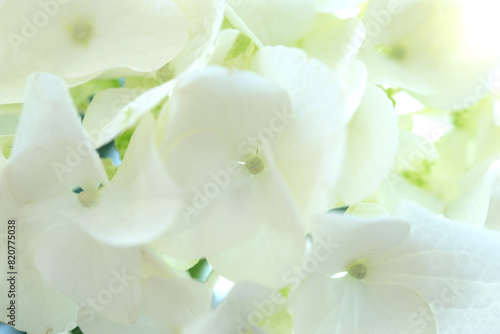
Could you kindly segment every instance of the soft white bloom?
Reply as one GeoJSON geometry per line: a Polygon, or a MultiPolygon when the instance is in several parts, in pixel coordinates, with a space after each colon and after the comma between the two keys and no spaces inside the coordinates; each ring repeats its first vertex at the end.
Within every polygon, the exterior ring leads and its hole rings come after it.
{"type": "MultiPolygon", "coordinates": [[[[139,246],[157,237],[166,230],[177,209],[177,199],[174,186],[169,176],[165,174],[152,135],[153,120],[151,115],[146,115],[138,126],[130,145],[127,155],[115,176],[109,182],[97,152],[93,149],[62,79],[46,74],[35,74],[28,79],[27,95],[12,152],[4,171],[6,191],[3,195],[13,204],[5,207],[32,205],[49,219],[30,219],[24,223],[37,229],[39,236],[34,248],[35,264],[47,282],[73,299],[80,305],[87,305],[113,287],[114,291],[112,301],[102,302],[94,308],[108,318],[126,324],[136,322],[140,289],[141,251],[139,246]],[[121,289],[116,288],[116,281],[122,282],[121,289]],[[79,194],[73,191],[81,187],[79,194]]],[[[17,211],[6,210],[5,215],[16,215],[17,211]]]]}
{"type": "Polygon", "coordinates": [[[213,68],[195,72],[179,80],[170,100],[170,121],[163,144],[167,169],[184,189],[185,206],[178,218],[176,229],[156,245],[174,257],[188,258],[207,257],[217,271],[232,280],[248,279],[277,286],[282,286],[281,273],[295,263],[302,252],[307,222],[311,214],[326,211],[329,207],[329,195],[335,184],[342,164],[345,120],[359,102],[349,100],[361,95],[364,88],[363,82],[343,90],[343,81],[320,62],[310,59],[302,51],[281,47],[259,50],[250,67],[262,76],[253,73],[213,68]]]}
{"type": "Polygon", "coordinates": [[[293,295],[291,309],[294,319],[294,332],[298,334],[305,333],[364,333],[371,332],[418,333],[492,333],[500,324],[500,233],[460,224],[437,217],[412,205],[402,205],[393,216],[365,219],[328,215],[318,220],[313,233],[313,250],[320,245],[314,245],[314,240],[329,238],[338,242],[339,248],[318,265],[318,270],[302,283],[293,295]]]}
{"type": "MultiPolygon", "coordinates": [[[[491,71],[498,62],[498,54],[492,53],[472,54],[475,46],[471,44],[470,32],[474,25],[468,23],[468,3],[480,8],[486,12],[494,9],[483,0],[479,5],[472,1],[442,0],[444,1],[422,0],[414,1],[370,0],[367,4],[363,19],[366,26],[367,34],[360,56],[366,63],[369,70],[369,79],[375,83],[384,83],[396,85],[406,89],[425,104],[437,108],[460,110],[470,106],[468,101],[469,97],[483,98],[491,88],[491,71]]],[[[492,28],[476,31],[472,40],[476,40],[492,28]]],[[[478,15],[475,22],[481,20],[478,15]]]]}
{"type": "Polygon", "coordinates": [[[0,46],[0,60],[5,64],[0,71],[0,103],[12,103],[22,101],[26,79],[31,73],[39,71],[49,72],[63,77],[69,85],[75,85],[86,81],[108,70],[126,68],[138,72],[148,72],[159,69],[181,52],[188,39],[189,29],[188,20],[173,0],[157,0],[127,1],[111,0],[107,1],[61,0],[29,1],[7,0],[0,10],[0,35],[4,42],[0,46]]]}
{"type": "Polygon", "coordinates": [[[453,128],[433,143],[413,134],[402,132],[400,138],[400,147],[393,170],[399,175],[392,175],[388,180],[391,196],[396,201],[405,198],[421,204],[438,213],[444,213],[449,219],[481,225],[485,222],[488,209],[488,205],[492,184],[499,170],[493,163],[500,158],[500,128],[494,122],[492,108],[492,100],[489,96],[473,107],[453,114],[449,115],[453,128]]]}

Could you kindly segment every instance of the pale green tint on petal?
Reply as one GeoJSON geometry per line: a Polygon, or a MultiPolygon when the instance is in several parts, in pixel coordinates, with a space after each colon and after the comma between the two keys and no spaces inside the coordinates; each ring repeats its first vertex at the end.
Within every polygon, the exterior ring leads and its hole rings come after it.
{"type": "Polygon", "coordinates": [[[389,214],[388,210],[381,205],[374,203],[365,202],[361,202],[351,206],[346,210],[346,214],[350,215],[368,217],[376,217],[383,216],[389,214]]]}
{"type": "Polygon", "coordinates": [[[250,333],[267,334],[257,326],[267,319],[281,312],[286,306],[286,299],[276,290],[253,283],[241,283],[235,285],[231,290],[228,295],[215,310],[208,315],[201,318],[186,330],[185,334],[195,334],[202,333],[209,334],[232,333],[250,333]]]}
{"type": "MultiPolygon", "coordinates": [[[[239,30],[233,29],[224,29],[220,31],[220,32],[215,43],[212,51],[209,58],[209,65],[217,65],[222,66],[227,56],[232,49],[236,40],[243,34],[239,30]]],[[[255,44],[255,42],[251,41],[255,44]]]]}
{"type": "Polygon", "coordinates": [[[292,333],[293,318],[290,313],[284,310],[279,313],[269,318],[259,325],[259,326],[269,334],[287,334],[292,333]]]}
{"type": "Polygon", "coordinates": [[[308,54],[318,59],[331,68],[335,68],[346,64],[354,59],[366,35],[365,28],[359,19],[350,19],[342,20],[331,14],[323,14],[318,15],[315,21],[314,27],[297,43],[299,47],[303,48],[308,54]]]}
{"type": "Polygon", "coordinates": [[[153,131],[154,123],[153,116],[149,114],[144,116],[133,135],[127,153],[116,174],[108,185],[98,190],[99,196],[92,208],[72,208],[68,210],[63,210],[65,216],[78,223],[82,229],[97,240],[109,245],[123,247],[130,247],[142,245],[159,237],[168,229],[180,206],[180,197],[177,189],[171,177],[166,173],[159,153],[153,139],[153,131]]]}
{"type": "Polygon", "coordinates": [[[27,98],[23,108],[7,170],[10,189],[17,198],[24,201],[35,201],[49,198],[63,192],[79,187],[85,190],[90,189],[97,189],[101,183],[107,183],[107,176],[99,158],[81,124],[80,118],[74,106],[66,86],[63,80],[49,74],[38,73],[30,77],[27,90],[27,98]],[[32,166],[38,166],[35,173],[32,166]]]}
{"type": "Polygon", "coordinates": [[[368,65],[370,82],[392,84],[407,89],[410,94],[426,105],[447,110],[463,110],[471,100],[479,100],[492,89],[489,83],[492,69],[498,64],[498,60],[485,57],[470,58],[470,53],[466,41],[467,34],[470,32],[465,25],[464,17],[467,13],[463,1],[446,0],[437,2],[431,0],[395,2],[391,0],[376,0],[368,2],[363,20],[369,34],[361,49],[360,58],[368,65]]]}
{"type": "Polygon", "coordinates": [[[99,148],[112,140],[118,135],[129,127],[135,124],[140,116],[135,114],[127,105],[142,95],[146,91],[143,89],[117,88],[107,89],[98,93],[92,100],[85,114],[83,124],[95,148],[99,148]]]}
{"type": "Polygon", "coordinates": [[[343,170],[336,188],[339,202],[351,205],[372,195],[378,188],[380,184],[390,171],[398,148],[398,138],[397,115],[390,101],[382,90],[374,86],[368,86],[360,106],[349,123],[347,139],[346,158],[343,166],[343,170]]]}
{"type": "Polygon", "coordinates": [[[141,257],[139,249],[117,249],[106,246],[92,239],[77,227],[73,225],[64,225],[53,229],[48,233],[42,235],[36,247],[35,256],[35,262],[38,269],[46,281],[63,293],[73,298],[81,307],[80,312],[85,312],[86,317],[79,323],[83,324],[87,321],[91,321],[93,315],[97,313],[102,316],[124,324],[131,324],[137,321],[139,309],[140,285],[139,287],[141,257]],[[98,304],[98,313],[92,308],[92,297],[95,302],[101,293],[112,295],[110,302],[104,305],[102,303],[98,304]]]}
{"type": "Polygon", "coordinates": [[[270,1],[266,0],[242,1],[227,1],[234,11],[264,45],[290,44],[302,37],[313,27],[315,18],[318,12],[317,7],[314,0],[274,0],[270,1]]]}
{"type": "Polygon", "coordinates": [[[249,69],[254,56],[257,51],[257,47],[249,37],[240,33],[235,40],[233,45],[227,54],[224,60],[223,65],[229,68],[245,69],[249,69]]]}
{"type": "Polygon", "coordinates": [[[52,1],[53,7],[48,9],[50,16],[44,12],[36,1],[27,5],[18,1],[8,0],[0,13],[0,34],[7,42],[0,46],[3,62],[11,64],[0,69],[0,103],[22,102],[26,78],[33,72],[44,71],[61,76],[72,85],[79,84],[99,75],[107,70],[122,68],[127,68],[139,72],[149,72],[159,69],[180,53],[188,39],[188,22],[185,16],[175,3],[170,0],[161,1],[111,0],[105,2],[97,0],[75,0],[63,5],[52,1]],[[87,43],[75,43],[68,27],[73,27],[80,22],[92,23],[92,33],[87,43]],[[43,28],[35,26],[34,21],[44,23],[43,28]],[[27,17],[28,23],[20,18],[27,17]],[[37,19],[32,17],[38,13],[37,19]]]}
{"type": "Polygon", "coordinates": [[[0,149],[3,157],[8,158],[10,156],[15,137],[14,135],[4,135],[0,136],[0,149]]]}
{"type": "MultiPolygon", "coordinates": [[[[485,223],[488,213],[489,201],[491,196],[493,183],[499,174],[498,168],[494,166],[491,160],[478,166],[466,174],[460,181],[460,187],[461,193],[459,197],[448,206],[444,212],[445,216],[456,221],[470,223],[481,226],[485,223]]],[[[500,159],[500,155],[492,159],[500,159]]]]}
{"type": "Polygon", "coordinates": [[[172,80],[146,91],[135,89],[122,88],[114,90],[107,90],[102,92],[96,96],[97,100],[90,105],[83,123],[92,141],[94,147],[101,147],[137,123],[143,114],[158,106],[161,102],[167,98],[176,84],[176,80],[172,80]]]}
{"type": "Polygon", "coordinates": [[[22,104],[11,104],[7,105],[0,105],[0,136],[9,135],[14,135],[18,124],[22,108],[22,104]]]}
{"type": "Polygon", "coordinates": [[[70,90],[71,95],[77,109],[80,114],[84,114],[88,107],[91,101],[97,93],[103,90],[111,88],[118,88],[120,85],[119,80],[115,79],[102,80],[100,79],[95,79],[72,88],[70,90]]]}

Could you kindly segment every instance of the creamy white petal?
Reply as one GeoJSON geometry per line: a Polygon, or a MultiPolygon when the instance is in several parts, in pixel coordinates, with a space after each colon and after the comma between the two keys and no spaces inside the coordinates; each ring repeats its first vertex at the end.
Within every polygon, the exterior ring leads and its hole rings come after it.
{"type": "Polygon", "coordinates": [[[262,175],[258,195],[261,199],[260,208],[264,213],[263,220],[255,230],[246,238],[233,247],[223,252],[207,257],[215,271],[234,282],[248,281],[255,282],[268,286],[278,288],[287,286],[288,282],[284,278],[287,271],[291,268],[300,264],[305,248],[305,233],[298,209],[284,179],[278,172],[269,152],[265,157],[268,165],[268,173],[262,175]],[[280,202],[275,201],[279,198],[280,202]]]}
{"type": "Polygon", "coordinates": [[[385,285],[381,284],[373,285],[366,284],[349,277],[333,279],[319,274],[315,274],[306,280],[292,297],[291,308],[294,318],[294,332],[298,334],[306,333],[323,334],[331,333],[340,334],[384,333],[435,334],[436,330],[433,317],[422,318],[422,313],[426,315],[430,310],[424,299],[416,293],[406,288],[395,285],[385,285]]]}
{"type": "Polygon", "coordinates": [[[350,9],[360,5],[366,2],[366,0],[317,0],[317,4],[318,3],[321,10],[327,12],[333,12],[348,9],[350,9]]]}
{"type": "Polygon", "coordinates": [[[168,229],[177,213],[180,206],[180,198],[177,188],[172,179],[166,172],[153,138],[154,120],[152,114],[146,114],[141,120],[134,133],[124,159],[117,172],[109,184],[98,191],[96,204],[89,208],[84,207],[78,202],[75,194],[74,206],[64,210],[65,217],[74,222],[78,222],[81,228],[97,240],[113,246],[129,247],[142,245],[159,237],[168,229]]]}
{"type": "MultiPolygon", "coordinates": [[[[129,326],[111,322],[104,318],[97,318],[89,322],[81,322],[80,327],[84,332],[90,334],[113,333],[138,334],[147,333],[160,334],[181,332],[185,326],[209,311],[210,307],[211,293],[208,287],[196,282],[185,279],[148,278],[141,282],[141,312],[137,322],[129,326]]],[[[81,321],[85,320],[82,316],[81,321]]]]}
{"type": "Polygon", "coordinates": [[[85,189],[96,189],[102,183],[107,183],[107,177],[98,155],[93,148],[87,135],[84,131],[78,114],[74,106],[66,86],[62,79],[48,74],[39,73],[30,77],[27,90],[27,97],[20,120],[8,166],[6,171],[11,192],[20,200],[29,201],[47,199],[62,192],[71,190],[78,187],[85,189]],[[33,166],[38,166],[35,173],[33,166]]]}
{"type": "Polygon", "coordinates": [[[335,246],[333,250],[325,259],[318,263],[318,271],[328,276],[334,275],[340,272],[344,272],[352,262],[362,259],[395,247],[405,241],[410,231],[410,225],[401,219],[390,217],[379,217],[369,220],[364,218],[345,216],[334,214],[327,214],[315,220],[312,233],[313,241],[313,247],[312,254],[318,254],[323,251],[327,244],[335,246]]]}
{"type": "Polygon", "coordinates": [[[178,74],[189,68],[203,65],[205,63],[218,34],[224,18],[224,9],[223,2],[219,0],[175,0],[176,4],[180,7],[187,19],[189,24],[189,33],[190,37],[187,42],[181,53],[172,60],[169,65],[174,74],[178,74]]]}
{"type": "Polygon", "coordinates": [[[116,88],[102,90],[94,96],[85,113],[83,121],[83,125],[88,133],[94,147],[98,148],[106,144],[114,139],[118,135],[129,127],[133,126],[138,119],[136,114],[129,108],[127,108],[128,104],[134,101],[146,91],[142,89],[116,88]]]}
{"type": "Polygon", "coordinates": [[[163,148],[167,169],[182,188],[185,201],[174,230],[162,242],[161,248],[167,247],[166,253],[176,257],[190,259],[201,256],[208,256],[207,252],[215,252],[237,243],[258,225],[264,213],[260,207],[258,185],[242,163],[255,153],[260,145],[259,136],[262,130],[268,129],[271,121],[277,119],[276,112],[290,108],[287,95],[277,86],[266,80],[248,72],[232,72],[218,68],[207,68],[187,76],[180,81],[171,98],[171,119],[164,141],[163,148]],[[186,250],[186,244],[193,245],[186,250]]]}
{"type": "Polygon", "coordinates": [[[6,323],[15,319],[15,327],[20,330],[36,334],[45,334],[50,331],[57,332],[69,330],[76,326],[78,304],[48,284],[37,270],[33,262],[32,245],[37,236],[37,231],[30,227],[32,220],[37,218],[19,214],[12,205],[4,206],[5,202],[2,202],[2,211],[0,217],[3,222],[0,232],[0,242],[2,246],[0,261],[0,267],[5,270],[4,278],[0,284],[0,292],[3,296],[0,301],[0,306],[4,311],[0,317],[0,321],[6,323]],[[8,219],[16,219],[16,239],[8,245],[16,249],[14,269],[9,268],[7,261],[12,259],[7,258],[7,243],[8,219]],[[14,319],[7,318],[7,308],[10,307],[11,300],[15,302],[15,314],[14,319]],[[11,284],[8,280],[11,275],[6,272],[15,272],[15,288],[11,290],[11,284]]]}
{"type": "Polygon", "coordinates": [[[306,34],[312,28],[317,12],[317,6],[314,0],[274,0],[270,1],[264,0],[245,1],[237,0],[228,0],[227,3],[231,6],[234,11],[264,45],[290,44],[306,34]]]}
{"type": "Polygon", "coordinates": [[[374,86],[369,86],[358,110],[350,122],[348,132],[346,154],[343,170],[336,188],[340,203],[351,205],[373,194],[390,171],[398,148],[398,118],[390,100],[382,90],[374,86]]]}
{"type": "Polygon", "coordinates": [[[398,284],[412,289],[424,298],[431,308],[439,332],[447,330],[454,333],[467,333],[474,331],[487,333],[495,330],[500,324],[500,298],[500,280],[498,274],[500,270],[500,234],[484,229],[456,223],[434,216],[412,205],[404,205],[399,208],[395,215],[411,223],[412,229],[407,240],[391,250],[371,256],[367,263],[368,273],[364,281],[370,283],[398,284]]]}
{"type": "Polygon", "coordinates": [[[275,153],[277,165],[287,181],[302,210],[306,212],[324,212],[327,208],[329,199],[327,193],[332,190],[341,168],[344,149],[343,135],[344,127],[344,109],[338,108],[343,102],[343,94],[340,81],[327,67],[316,60],[309,58],[302,50],[281,47],[266,47],[260,50],[256,55],[252,65],[253,70],[277,83],[286,90],[291,98],[293,112],[289,113],[290,121],[282,127],[281,132],[271,144],[275,153]]]}
{"type": "Polygon", "coordinates": [[[135,1],[131,0],[89,1],[77,0],[63,3],[59,1],[39,2],[12,1],[7,0],[0,12],[0,34],[9,42],[0,47],[0,56],[2,61],[11,65],[2,67],[0,86],[0,103],[10,103],[22,101],[25,80],[32,72],[47,71],[68,79],[68,83],[73,85],[81,83],[110,69],[119,68],[128,68],[140,72],[149,72],[160,68],[180,53],[188,38],[188,23],[186,17],[172,0],[161,1],[153,0],[135,1]]]}
{"type": "Polygon", "coordinates": [[[36,248],[34,259],[37,267],[47,282],[60,291],[71,297],[80,305],[80,311],[85,314],[86,319],[92,319],[98,315],[123,324],[136,323],[139,311],[141,255],[140,250],[136,248],[126,249],[118,249],[103,245],[90,238],[76,226],[64,225],[42,235],[36,248]]]}
{"type": "Polygon", "coordinates": [[[362,44],[366,34],[365,27],[359,19],[348,19],[342,20],[331,14],[319,14],[316,19],[314,26],[301,41],[301,47],[310,55],[318,59],[331,68],[336,68],[344,65],[353,60],[362,44]]]}

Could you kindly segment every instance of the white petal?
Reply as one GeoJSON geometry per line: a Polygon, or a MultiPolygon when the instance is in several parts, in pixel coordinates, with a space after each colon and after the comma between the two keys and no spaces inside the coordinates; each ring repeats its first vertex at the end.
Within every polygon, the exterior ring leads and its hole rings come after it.
{"type": "Polygon", "coordinates": [[[272,0],[274,1],[261,0],[247,1],[235,0],[226,1],[231,5],[235,12],[264,45],[290,44],[306,34],[312,28],[317,11],[316,5],[314,0],[272,0]]]}
{"type": "Polygon", "coordinates": [[[314,26],[308,34],[303,38],[301,46],[308,54],[318,59],[331,68],[335,68],[345,65],[353,60],[362,44],[366,34],[365,27],[359,19],[350,19],[342,20],[331,14],[321,14],[317,16],[314,26]]]}
{"type": "Polygon", "coordinates": [[[323,212],[327,210],[329,199],[327,193],[332,190],[340,170],[344,150],[343,141],[344,110],[338,107],[343,101],[342,93],[339,80],[327,67],[316,60],[309,58],[304,52],[297,49],[281,47],[265,47],[256,54],[252,67],[256,72],[276,82],[287,91],[292,100],[292,106],[291,121],[275,140],[271,144],[275,153],[278,168],[284,175],[302,210],[306,212],[323,212]]]}
{"type": "Polygon", "coordinates": [[[336,188],[340,203],[351,205],[373,194],[391,169],[398,146],[398,118],[390,100],[382,90],[374,86],[369,86],[358,110],[349,123],[346,154],[343,170],[336,188]]]}
{"type": "Polygon", "coordinates": [[[272,157],[266,155],[269,172],[262,176],[260,187],[256,189],[261,197],[260,209],[264,214],[262,221],[253,233],[240,242],[236,246],[217,254],[207,257],[215,271],[234,282],[245,281],[255,282],[272,287],[285,287],[288,283],[284,278],[287,271],[291,268],[299,265],[305,248],[305,230],[295,203],[283,178],[276,170],[276,166],[272,162],[272,157]],[[275,201],[279,198],[280,202],[275,201]]]}
{"type": "MultiPolygon", "coordinates": [[[[16,262],[14,270],[9,270],[7,252],[7,217],[12,218],[13,210],[6,214],[0,214],[3,221],[0,234],[0,242],[4,250],[0,259],[0,267],[5,270],[4,278],[0,284],[0,292],[4,297],[0,299],[0,307],[5,310],[10,306],[11,300],[15,302],[15,327],[20,330],[36,334],[45,334],[50,331],[59,332],[69,330],[75,327],[78,307],[74,301],[46,283],[34,265],[31,244],[36,239],[36,232],[29,227],[30,220],[26,216],[16,215],[16,237],[15,244],[9,243],[16,248],[16,262]],[[16,272],[15,279],[16,288],[14,290],[15,296],[10,296],[11,285],[7,280],[11,275],[7,271],[16,272]]],[[[5,323],[14,320],[6,317],[9,311],[4,311],[0,316],[0,321],[5,323]]]]}
{"type": "Polygon", "coordinates": [[[13,148],[7,169],[8,180],[12,193],[21,200],[41,200],[78,187],[85,189],[96,189],[102,183],[107,183],[107,177],[98,155],[94,149],[82,127],[79,117],[64,82],[60,79],[48,74],[36,74],[30,77],[27,92],[27,98],[24,105],[13,148]],[[35,173],[32,166],[38,166],[35,173]]]}
{"type": "Polygon", "coordinates": [[[291,309],[294,316],[294,332],[298,334],[307,333],[322,334],[333,333],[337,334],[388,333],[416,333],[436,334],[433,315],[423,321],[419,317],[421,313],[429,312],[429,308],[425,301],[416,293],[406,288],[394,285],[366,285],[349,277],[334,279],[317,274],[307,279],[293,296],[291,309]]]}
{"type": "Polygon", "coordinates": [[[35,257],[36,266],[46,280],[55,288],[73,298],[80,306],[80,312],[84,312],[89,319],[99,315],[123,324],[133,324],[137,319],[139,310],[140,251],[139,249],[116,249],[105,246],[91,239],[76,227],[69,225],[65,225],[54,229],[42,236],[36,248],[35,257]]]}
{"type": "Polygon", "coordinates": [[[176,228],[162,243],[161,248],[168,247],[167,254],[187,259],[202,256],[224,249],[228,245],[235,245],[261,222],[263,213],[260,208],[259,193],[251,176],[242,164],[237,163],[247,161],[249,153],[254,154],[257,149],[252,142],[252,137],[258,137],[262,129],[268,129],[271,121],[277,119],[276,111],[290,110],[288,97],[281,89],[270,82],[251,73],[245,72],[232,72],[218,68],[210,68],[194,72],[182,79],[174,92],[170,101],[172,105],[172,114],[163,145],[167,169],[182,187],[185,205],[179,217],[176,228]],[[186,250],[185,244],[193,245],[186,250]]]}
{"type": "Polygon", "coordinates": [[[109,185],[104,187],[98,191],[98,200],[95,207],[85,208],[80,205],[65,211],[65,216],[72,221],[79,223],[81,228],[97,240],[110,245],[131,247],[141,245],[156,239],[168,229],[177,213],[180,206],[180,200],[176,186],[170,176],[166,174],[161,158],[154,142],[153,134],[154,120],[152,115],[146,114],[135,130],[123,161],[109,185]]]}
{"type": "Polygon", "coordinates": [[[193,66],[203,65],[210,52],[218,34],[224,18],[224,7],[221,1],[217,0],[174,0],[186,16],[188,20],[190,38],[181,53],[172,60],[169,65],[174,73],[174,75],[180,73],[193,66]]]}
{"type": "Polygon", "coordinates": [[[113,140],[118,135],[129,127],[133,125],[138,119],[134,112],[130,109],[126,108],[128,104],[135,100],[146,91],[140,89],[118,88],[113,89],[107,89],[99,92],[94,96],[85,113],[83,124],[91,140],[94,147],[98,148],[113,140]]]}
{"type": "Polygon", "coordinates": [[[426,300],[435,316],[438,332],[446,330],[455,333],[467,333],[474,331],[487,333],[495,330],[500,324],[500,286],[500,234],[484,229],[456,223],[436,217],[412,205],[406,205],[399,208],[396,215],[410,222],[412,229],[407,240],[391,250],[371,256],[367,265],[369,273],[364,280],[368,283],[398,284],[412,289],[426,300]]]}
{"type": "Polygon", "coordinates": [[[89,334],[113,333],[135,334],[150,333],[154,334],[175,333],[179,332],[185,326],[195,319],[208,312],[210,308],[211,294],[209,288],[191,280],[155,278],[150,278],[142,281],[141,312],[137,323],[130,326],[123,325],[111,322],[103,318],[97,318],[89,322],[84,322],[80,324],[82,331],[89,334]]]}
{"type": "Polygon", "coordinates": [[[45,3],[31,2],[29,6],[23,2],[7,0],[0,13],[0,34],[5,39],[11,41],[0,48],[1,59],[11,66],[4,66],[0,72],[0,103],[21,102],[25,79],[32,73],[39,71],[47,71],[68,79],[68,83],[73,85],[81,83],[107,70],[126,67],[139,72],[147,72],[159,69],[180,52],[188,39],[188,23],[186,17],[172,0],[160,1],[111,0],[104,2],[96,0],[89,1],[79,0],[68,2],[63,5],[56,1],[45,3]],[[83,36],[84,40],[76,43],[70,31],[79,27],[84,31],[90,29],[89,36],[83,36]]]}
{"type": "Polygon", "coordinates": [[[338,215],[334,214],[328,214],[319,218],[314,222],[313,229],[313,249],[312,254],[328,253],[324,261],[319,262],[318,267],[318,271],[329,276],[345,271],[352,262],[366,257],[371,254],[376,254],[395,247],[404,241],[407,237],[410,231],[410,225],[400,219],[389,217],[379,217],[371,219],[338,215]],[[334,248],[329,251],[328,245],[334,248]]]}
{"type": "Polygon", "coordinates": [[[268,318],[279,312],[286,306],[286,299],[278,291],[267,288],[263,286],[251,283],[241,283],[235,285],[231,290],[228,295],[214,311],[187,329],[186,334],[190,334],[205,333],[209,334],[230,333],[247,333],[248,331],[265,334],[265,332],[261,332],[257,325],[268,318]]]}

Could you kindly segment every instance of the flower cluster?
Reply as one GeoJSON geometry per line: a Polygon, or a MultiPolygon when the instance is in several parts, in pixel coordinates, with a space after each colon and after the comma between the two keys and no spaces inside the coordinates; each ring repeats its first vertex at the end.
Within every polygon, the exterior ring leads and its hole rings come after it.
{"type": "Polygon", "coordinates": [[[79,328],[84,334],[293,334],[374,334],[378,333],[495,334],[500,326],[500,92],[499,82],[500,49],[493,43],[499,23],[491,0],[0,0],[0,267],[7,278],[0,281],[0,320],[30,334],[58,333],[79,328]]]}

